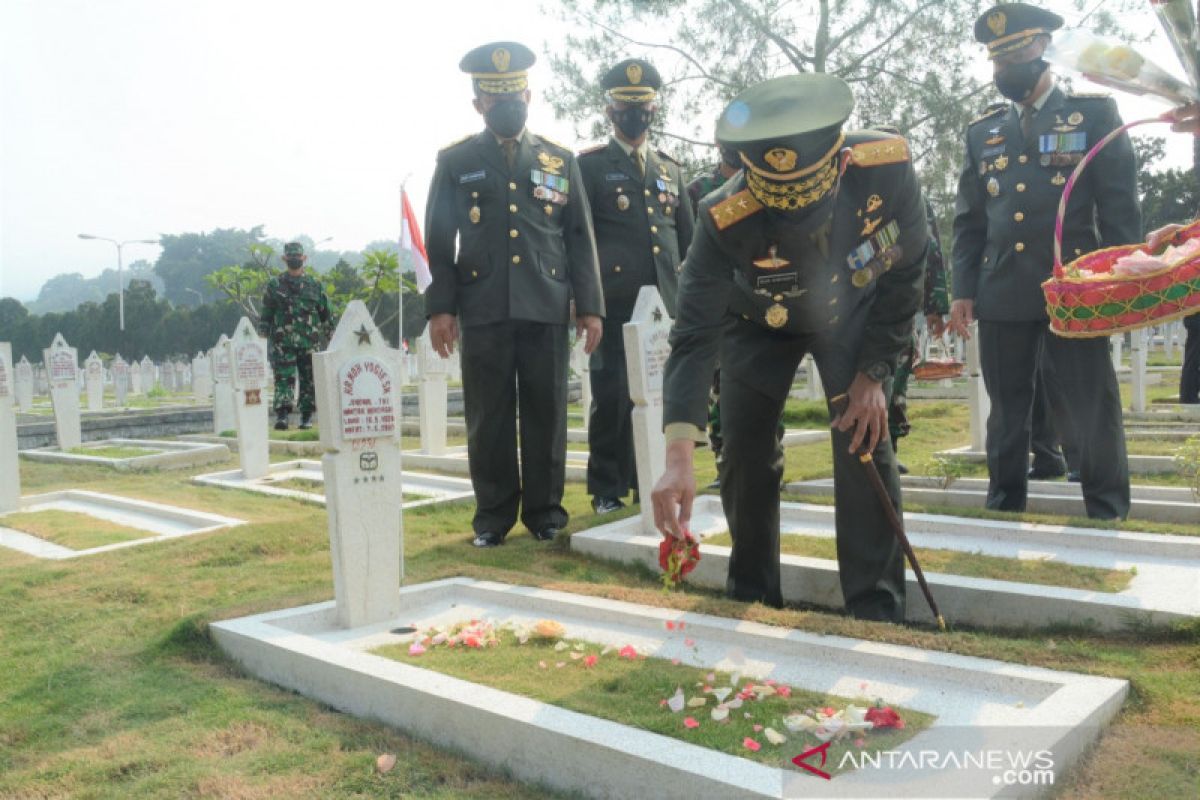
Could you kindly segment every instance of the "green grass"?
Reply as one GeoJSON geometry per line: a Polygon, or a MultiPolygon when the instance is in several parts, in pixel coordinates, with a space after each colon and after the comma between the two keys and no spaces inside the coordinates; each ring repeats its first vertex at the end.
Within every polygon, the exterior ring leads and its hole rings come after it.
{"type": "MultiPolygon", "coordinates": [[[[373,651],[379,655],[558,706],[778,767],[790,766],[790,758],[820,742],[813,734],[788,732],[783,717],[829,707],[840,710],[852,703],[862,708],[873,705],[871,698],[847,698],[794,689],[788,698],[775,694],[759,700],[746,699],[740,707],[730,711],[725,721],[716,723],[710,715],[718,699],[702,690],[705,685],[715,688],[730,687],[735,694],[754,682],[744,679],[737,683],[729,673],[709,670],[656,658],[623,658],[612,648],[606,655],[601,645],[572,641],[569,649],[557,651],[555,642],[532,640],[521,646],[512,631],[500,631],[499,646],[479,649],[431,647],[421,656],[409,655],[408,644],[386,646],[373,651]],[[704,705],[674,713],[660,702],[674,694],[680,687],[688,699],[705,698],[704,705]],[[761,732],[768,727],[788,737],[788,741],[774,746],[761,732]],[[762,747],[756,752],[742,744],[748,736],[762,747]],[[701,724],[688,729],[682,721],[689,716],[701,724]],[[594,666],[585,666],[586,656],[596,656],[594,666]]],[[[863,735],[864,753],[895,748],[929,726],[936,718],[910,709],[894,708],[905,722],[903,730],[877,729],[863,735]]],[[[829,749],[829,763],[837,766],[846,750],[858,749],[852,740],[836,742],[829,749]]]]}
{"type": "Polygon", "coordinates": [[[114,459],[126,459],[161,453],[163,451],[144,448],[113,446],[93,447],[84,446],[69,449],[67,452],[71,454],[114,459]]]}
{"type": "Polygon", "coordinates": [[[30,534],[46,541],[74,550],[83,550],[110,544],[147,538],[150,534],[145,531],[132,528],[81,513],[52,509],[39,511],[14,513],[0,517],[0,525],[30,534]]]}
{"type": "MultiPolygon", "coordinates": [[[[922,568],[926,572],[1055,586],[1101,592],[1120,592],[1127,588],[1133,576],[1132,571],[1096,568],[1053,561],[1014,559],[961,551],[915,547],[914,551],[922,568]]],[[[798,535],[783,535],[780,541],[781,552],[806,557],[833,560],[837,560],[836,539],[798,535]]],[[[732,547],[732,537],[727,532],[704,538],[704,543],[732,547]]]]}

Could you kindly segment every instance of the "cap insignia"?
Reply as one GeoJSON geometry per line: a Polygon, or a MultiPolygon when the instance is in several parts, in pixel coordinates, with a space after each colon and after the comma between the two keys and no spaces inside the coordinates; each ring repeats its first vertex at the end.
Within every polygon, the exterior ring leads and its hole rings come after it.
{"type": "Polygon", "coordinates": [[[641,65],[634,63],[626,67],[626,76],[632,85],[638,85],[641,81],[643,72],[641,65]]]}
{"type": "Polygon", "coordinates": [[[783,173],[790,172],[795,168],[797,160],[797,155],[793,150],[782,148],[775,148],[764,154],[764,160],[778,172],[783,173]]]}
{"type": "Polygon", "coordinates": [[[503,73],[508,71],[511,56],[509,51],[504,48],[498,48],[492,52],[491,60],[493,64],[498,72],[503,73]]]}
{"type": "Polygon", "coordinates": [[[1005,32],[1007,23],[1007,18],[1005,13],[997,11],[992,13],[987,17],[986,24],[995,36],[1003,36],[1005,32]]]}

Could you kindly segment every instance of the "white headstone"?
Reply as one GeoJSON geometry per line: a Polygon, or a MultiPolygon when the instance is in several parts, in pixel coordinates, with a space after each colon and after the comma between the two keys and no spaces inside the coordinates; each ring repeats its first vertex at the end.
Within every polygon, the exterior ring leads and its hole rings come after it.
{"type": "Polygon", "coordinates": [[[0,341],[0,513],[16,510],[19,506],[20,494],[20,481],[16,426],[16,377],[12,361],[10,343],[0,341]]]}
{"type": "Polygon", "coordinates": [[[1133,411],[1142,412],[1146,411],[1147,365],[1147,349],[1148,329],[1142,328],[1131,332],[1131,380],[1131,406],[1133,411]]]}
{"type": "Polygon", "coordinates": [[[175,365],[172,361],[166,360],[162,365],[160,370],[162,387],[168,392],[172,393],[176,392],[178,388],[175,365]]]}
{"type": "Polygon", "coordinates": [[[244,478],[261,478],[267,473],[269,461],[266,391],[268,384],[267,351],[266,341],[256,333],[254,326],[247,317],[242,317],[232,338],[227,342],[234,393],[235,415],[240,460],[244,478]]]}
{"type": "Polygon", "coordinates": [[[214,433],[219,435],[224,432],[236,429],[235,403],[229,352],[227,344],[229,338],[222,334],[210,354],[212,363],[213,387],[214,433]]]}
{"type": "Polygon", "coordinates": [[[39,396],[45,396],[49,394],[49,379],[44,365],[38,365],[35,369],[35,393],[39,396]]]}
{"type": "Polygon", "coordinates": [[[61,450],[69,450],[81,446],[81,431],[78,388],[77,383],[77,351],[66,343],[62,335],[57,333],[50,347],[43,351],[51,398],[55,416],[58,445],[61,450]]]}
{"type": "Polygon", "coordinates": [[[131,394],[142,394],[141,370],[138,362],[135,360],[129,367],[129,390],[131,394]]]}
{"type": "Polygon", "coordinates": [[[421,451],[425,454],[439,456],[446,453],[447,419],[447,375],[449,367],[448,360],[439,356],[432,346],[427,327],[418,340],[419,374],[418,393],[421,451]]]}
{"type": "Polygon", "coordinates": [[[327,350],[313,355],[321,447],[326,451],[322,460],[338,622],[345,629],[386,621],[400,614],[399,586],[403,573],[400,434],[399,353],[388,347],[362,301],[354,300],[346,308],[327,350]]]}
{"type": "Polygon", "coordinates": [[[87,407],[89,411],[99,411],[103,409],[104,372],[103,362],[93,350],[86,360],[84,366],[87,407]]]}
{"type": "Polygon", "coordinates": [[[140,363],[141,384],[143,393],[149,394],[156,387],[157,379],[155,366],[148,356],[144,356],[140,363]]]}
{"type": "Polygon", "coordinates": [[[131,368],[118,353],[114,358],[111,369],[114,389],[115,401],[118,408],[126,405],[130,386],[131,368]]]}
{"type": "Polygon", "coordinates": [[[1110,345],[1111,355],[1114,371],[1119,371],[1122,365],[1124,334],[1119,334],[1110,337],[1110,345]]]}
{"type": "Polygon", "coordinates": [[[20,361],[15,368],[15,393],[17,405],[22,412],[32,412],[33,405],[34,383],[33,367],[23,355],[20,361]]]}
{"type": "Polygon", "coordinates": [[[1160,329],[1163,337],[1165,354],[1168,359],[1173,359],[1175,351],[1174,329],[1177,323],[1171,322],[1163,325],[1160,329]]]}
{"type": "Polygon", "coordinates": [[[624,323],[623,332],[630,394],[634,407],[631,415],[639,493],[645,502],[640,503],[642,532],[649,535],[656,534],[652,504],[648,502],[654,485],[665,469],[665,439],[663,433],[663,376],[670,349],[668,338],[672,323],[656,287],[648,284],[640,289],[630,322],[624,323]]]}
{"type": "Polygon", "coordinates": [[[987,421],[990,411],[990,401],[981,372],[981,362],[979,349],[977,324],[973,324],[966,347],[966,366],[968,377],[969,428],[971,440],[971,449],[983,453],[986,449],[986,433],[987,421]]]}
{"type": "Polygon", "coordinates": [[[571,354],[571,368],[581,383],[582,428],[586,430],[589,422],[592,397],[592,391],[590,381],[590,356],[584,353],[584,347],[586,343],[586,337],[580,337],[576,342],[571,354]]]}
{"type": "Polygon", "coordinates": [[[807,354],[804,358],[803,363],[805,366],[807,379],[805,397],[810,400],[823,400],[825,395],[822,381],[814,359],[811,354],[807,354]]]}
{"type": "Polygon", "coordinates": [[[192,359],[191,368],[191,382],[194,399],[198,403],[205,403],[212,397],[212,378],[209,357],[201,351],[192,359]]]}

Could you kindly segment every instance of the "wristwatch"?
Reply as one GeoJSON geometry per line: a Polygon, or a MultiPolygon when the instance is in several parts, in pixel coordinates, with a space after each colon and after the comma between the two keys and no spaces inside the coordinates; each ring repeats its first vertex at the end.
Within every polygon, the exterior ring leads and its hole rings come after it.
{"type": "Polygon", "coordinates": [[[892,370],[886,361],[878,361],[868,365],[860,371],[868,377],[877,382],[882,382],[892,375],[892,370]]]}

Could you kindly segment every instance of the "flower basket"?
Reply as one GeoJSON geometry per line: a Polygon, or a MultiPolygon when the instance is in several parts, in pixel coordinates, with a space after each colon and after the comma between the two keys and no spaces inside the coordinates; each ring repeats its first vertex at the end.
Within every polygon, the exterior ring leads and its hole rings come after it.
{"type": "MultiPolygon", "coordinates": [[[[1068,201],[1076,180],[1097,153],[1118,136],[1136,125],[1170,121],[1169,115],[1130,123],[1112,132],[1093,147],[1075,169],[1064,188],[1056,221],[1053,276],[1042,284],[1052,332],[1066,338],[1088,338],[1105,337],[1176,319],[1200,311],[1200,256],[1165,264],[1163,268],[1137,274],[1121,275],[1112,271],[1118,259],[1135,252],[1147,253],[1146,244],[1112,247],[1089,253],[1065,265],[1061,261],[1063,222],[1068,201]]],[[[1172,244],[1178,245],[1190,239],[1200,238],[1200,221],[1178,230],[1172,244]]]]}

